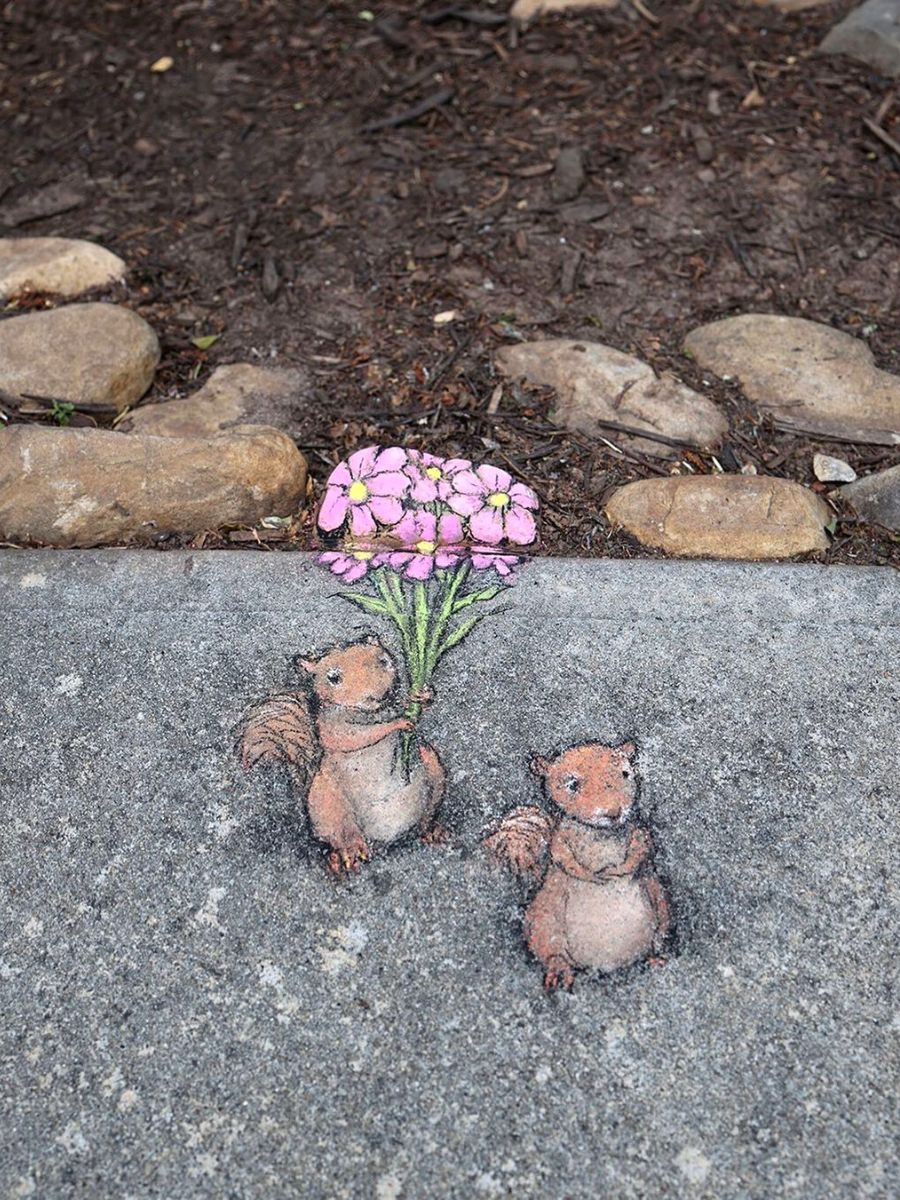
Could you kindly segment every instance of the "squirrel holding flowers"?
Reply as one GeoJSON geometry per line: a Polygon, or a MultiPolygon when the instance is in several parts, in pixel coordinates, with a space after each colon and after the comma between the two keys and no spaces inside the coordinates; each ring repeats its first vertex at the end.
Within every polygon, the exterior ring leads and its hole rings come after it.
{"type": "Polygon", "coordinates": [[[592,743],[569,748],[553,759],[534,757],[530,768],[544,781],[545,789],[558,810],[552,815],[537,805],[515,808],[484,841],[494,858],[520,875],[535,878],[541,883],[524,916],[524,935],[530,950],[543,965],[545,988],[571,988],[577,970],[589,969],[610,973],[645,959],[658,964],[671,929],[671,913],[665,890],[652,865],[653,842],[649,830],[634,817],[638,788],[634,765],[635,745],[627,742],[615,748],[592,743]]]}
{"type": "MultiPolygon", "coordinates": [[[[371,858],[374,844],[390,845],[415,829],[424,842],[440,842],[446,836],[437,819],[445,788],[445,771],[435,750],[419,741],[412,744],[410,763],[404,762],[404,738],[415,731],[415,723],[407,717],[384,716],[396,689],[398,674],[394,658],[374,635],[328,650],[317,657],[295,659],[306,684],[300,690],[279,693],[253,707],[240,727],[237,750],[246,770],[263,760],[288,765],[298,794],[304,795],[313,834],[328,846],[328,867],[336,875],[352,872],[371,858]]],[[[409,698],[419,706],[431,702],[431,692],[416,692],[409,698]]]]}

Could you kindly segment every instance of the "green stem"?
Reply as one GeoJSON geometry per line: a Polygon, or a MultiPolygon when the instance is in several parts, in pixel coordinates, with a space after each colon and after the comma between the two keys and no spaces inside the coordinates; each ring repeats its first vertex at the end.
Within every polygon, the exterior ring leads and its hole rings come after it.
{"type": "Polygon", "coordinates": [[[440,655],[440,645],[447,625],[454,612],[455,602],[459,590],[469,573],[469,565],[463,562],[459,564],[456,570],[451,577],[450,585],[446,590],[441,606],[434,624],[427,654],[426,667],[427,683],[433,673],[440,655]]]}
{"type": "Polygon", "coordinates": [[[397,577],[387,568],[373,572],[373,578],[377,588],[399,633],[408,669],[411,673],[414,668],[414,653],[415,647],[410,634],[408,614],[405,610],[402,589],[398,597],[392,585],[397,577]]]}

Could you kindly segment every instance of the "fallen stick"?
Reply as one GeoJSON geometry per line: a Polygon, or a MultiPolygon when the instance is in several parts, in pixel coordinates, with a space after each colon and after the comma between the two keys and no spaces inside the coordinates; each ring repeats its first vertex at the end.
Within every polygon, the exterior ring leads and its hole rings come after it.
{"type": "Polygon", "coordinates": [[[863,117],[862,122],[867,129],[887,146],[900,158],[900,144],[879,125],[868,117],[863,117]]]}
{"type": "Polygon", "coordinates": [[[403,112],[368,123],[363,126],[363,131],[369,133],[388,128],[395,128],[415,121],[424,115],[449,101],[454,96],[454,90],[448,87],[439,91],[403,112]]]}

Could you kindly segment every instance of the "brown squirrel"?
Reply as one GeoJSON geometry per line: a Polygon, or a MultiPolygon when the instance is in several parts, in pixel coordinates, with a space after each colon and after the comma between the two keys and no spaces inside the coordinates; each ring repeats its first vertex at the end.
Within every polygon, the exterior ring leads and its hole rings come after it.
{"type": "MultiPolygon", "coordinates": [[[[414,828],[427,843],[443,840],[444,834],[436,819],[445,789],[445,773],[435,750],[421,743],[412,747],[409,768],[402,760],[402,735],[416,729],[413,721],[405,717],[382,720],[381,715],[396,688],[397,674],[395,660],[374,635],[352,644],[331,648],[317,658],[299,658],[296,663],[308,676],[305,690],[277,694],[255,706],[241,724],[237,749],[246,770],[263,760],[288,764],[299,792],[307,789],[306,805],[314,834],[330,847],[327,864],[334,874],[354,871],[372,856],[372,843],[391,844],[414,828]]],[[[422,705],[430,702],[431,693],[416,693],[410,698],[422,705]]]]}
{"type": "Polygon", "coordinates": [[[524,916],[524,932],[528,947],[545,968],[544,987],[571,989],[576,969],[595,969],[608,974],[646,958],[657,964],[671,927],[671,915],[665,891],[651,864],[653,843],[649,831],[633,819],[638,787],[633,762],[635,746],[627,742],[615,748],[592,743],[571,748],[552,760],[535,756],[530,768],[543,779],[549,796],[562,812],[552,816],[538,806],[523,806],[510,812],[484,842],[495,858],[515,872],[542,881],[524,916]]]}

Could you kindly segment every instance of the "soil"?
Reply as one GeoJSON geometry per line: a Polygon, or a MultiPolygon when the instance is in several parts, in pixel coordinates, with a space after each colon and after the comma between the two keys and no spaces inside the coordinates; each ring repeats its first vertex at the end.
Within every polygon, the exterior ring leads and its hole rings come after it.
{"type": "MultiPolygon", "coordinates": [[[[814,47],[853,4],[835,2],[791,16],[717,0],[644,4],[656,23],[632,10],[546,18],[524,32],[509,26],[502,5],[310,3],[269,0],[166,1],[26,0],[4,4],[0,78],[0,214],[15,212],[15,234],[83,236],[99,240],[130,263],[129,289],[111,294],[148,318],[160,334],[164,357],[149,402],[185,395],[219,363],[246,360],[306,367],[311,385],[298,416],[317,489],[339,457],[365,443],[399,443],[506,464],[536,488],[543,502],[545,551],[583,555],[649,553],[607,528],[599,508],[613,485],[673,469],[671,464],[623,451],[616,441],[573,436],[548,421],[552,397],[505,384],[497,394],[492,352],[509,339],[556,335],[600,340],[634,353],[711,395],[729,414],[733,432],[718,458],[686,452],[681,471],[756,469],[811,484],[814,450],[844,457],[861,473],[900,462],[900,449],[813,441],[777,430],[728,385],[702,375],[680,349],[685,333],[703,321],[751,309],[810,317],[867,339],[881,367],[900,373],[897,300],[900,293],[900,157],[868,130],[865,117],[900,141],[900,108],[887,81],[846,59],[817,57],[814,47]],[[582,188],[554,165],[561,149],[579,148],[585,172],[582,188]],[[203,351],[191,341],[210,334],[219,340],[203,351]]],[[[898,539],[836,510],[836,537],[822,561],[900,562],[898,539]]],[[[310,545],[309,518],[302,529],[204,538],[204,545],[310,545]]]]}

